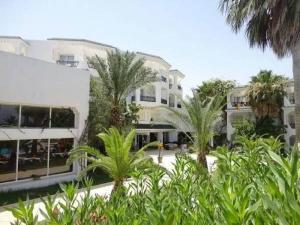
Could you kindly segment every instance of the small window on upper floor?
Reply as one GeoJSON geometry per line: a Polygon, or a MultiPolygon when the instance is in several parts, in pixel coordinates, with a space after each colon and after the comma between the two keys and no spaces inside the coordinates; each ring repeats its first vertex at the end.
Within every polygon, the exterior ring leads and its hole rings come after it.
{"type": "Polygon", "coordinates": [[[74,61],[74,55],[60,55],[60,60],[63,61],[74,61]]]}
{"type": "Polygon", "coordinates": [[[74,55],[60,55],[59,60],[57,60],[57,64],[65,65],[68,66],[73,67],[77,67],[78,63],[78,61],[75,61],[75,59],[74,55]]]}

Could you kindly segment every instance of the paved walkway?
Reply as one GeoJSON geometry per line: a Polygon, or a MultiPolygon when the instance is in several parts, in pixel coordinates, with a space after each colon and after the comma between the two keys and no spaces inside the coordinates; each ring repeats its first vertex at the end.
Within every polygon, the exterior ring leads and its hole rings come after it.
{"type": "MultiPolygon", "coordinates": [[[[175,155],[176,151],[164,150],[163,152],[162,150],[163,159],[161,164],[160,165],[168,169],[168,170],[172,170],[174,167],[175,159],[175,155]]],[[[91,194],[94,195],[109,196],[110,192],[111,192],[113,183],[104,183],[106,184],[96,185],[98,186],[93,186],[91,190],[91,194]]],[[[9,211],[5,211],[4,209],[0,207],[0,225],[9,225],[14,221],[14,217],[13,216],[9,211]]],[[[44,210],[44,206],[40,199],[35,199],[36,204],[35,202],[34,213],[36,215],[38,215],[39,221],[43,220],[43,216],[41,215],[40,210],[44,210]]],[[[155,163],[158,163],[158,152],[159,151],[156,150],[152,151],[147,151],[147,154],[150,155],[153,159],[155,163]]],[[[211,156],[207,156],[208,166],[208,167],[210,171],[214,168],[215,158],[211,156]]],[[[81,190],[78,194],[78,198],[79,200],[81,196],[85,194],[85,190],[81,190]]],[[[195,154],[191,154],[192,158],[196,159],[196,155],[195,154]]],[[[60,201],[62,200],[59,196],[56,201],[60,201]]],[[[14,205],[10,205],[10,207],[12,207],[16,204],[12,204],[14,205]]],[[[128,185],[130,181],[128,181],[127,184],[128,185]]]]}

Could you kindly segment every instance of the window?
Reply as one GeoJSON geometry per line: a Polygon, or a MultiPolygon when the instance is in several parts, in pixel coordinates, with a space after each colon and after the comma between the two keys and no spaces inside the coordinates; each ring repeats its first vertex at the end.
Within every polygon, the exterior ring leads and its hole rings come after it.
{"type": "Polygon", "coordinates": [[[50,140],[50,155],[49,170],[49,174],[56,174],[61,173],[68,172],[72,171],[72,167],[66,165],[67,160],[68,156],[68,152],[73,148],[74,140],[75,139],[54,139],[50,140]]]}
{"type": "Polygon", "coordinates": [[[12,181],[16,179],[16,157],[17,145],[17,141],[0,141],[0,183],[10,181],[12,181]]]}
{"type": "Polygon", "coordinates": [[[14,127],[18,126],[19,114],[19,106],[7,105],[0,105],[0,127],[7,127],[14,126],[14,127]]]}
{"type": "Polygon", "coordinates": [[[75,67],[77,66],[79,62],[77,61],[75,61],[74,56],[75,55],[60,55],[60,57],[58,61],[57,59],[57,63],[63,65],[69,66],[71,67],[75,67]]]}
{"type": "Polygon", "coordinates": [[[21,126],[24,127],[32,127],[45,128],[49,128],[49,117],[50,109],[48,108],[35,107],[23,106],[21,112],[21,126]]]}
{"type": "Polygon", "coordinates": [[[74,128],[75,117],[74,112],[70,109],[66,109],[52,108],[51,117],[51,127],[54,128],[74,128]]]}
{"type": "Polygon", "coordinates": [[[65,61],[66,62],[70,61],[74,61],[74,55],[60,55],[60,61],[65,61]]]}
{"type": "Polygon", "coordinates": [[[19,154],[18,169],[19,167],[18,174],[18,179],[33,178],[40,178],[38,177],[43,176],[47,175],[47,171],[48,151],[48,141],[47,139],[39,140],[35,139],[32,139],[28,140],[20,140],[19,154]]]}

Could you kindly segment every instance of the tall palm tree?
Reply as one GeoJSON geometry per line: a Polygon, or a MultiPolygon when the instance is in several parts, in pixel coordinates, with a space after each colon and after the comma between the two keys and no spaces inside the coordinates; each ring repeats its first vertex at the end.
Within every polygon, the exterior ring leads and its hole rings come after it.
{"type": "Polygon", "coordinates": [[[295,109],[296,131],[296,136],[298,143],[300,140],[300,64],[300,0],[220,0],[220,7],[222,12],[226,15],[226,19],[233,29],[236,32],[240,31],[245,24],[245,31],[251,47],[256,46],[260,47],[264,49],[268,46],[272,48],[275,53],[280,57],[291,54],[293,59],[293,71],[295,86],[295,97],[296,105],[295,109]]]}
{"type": "Polygon", "coordinates": [[[209,141],[213,138],[215,131],[215,126],[220,118],[222,112],[223,104],[223,96],[216,96],[203,101],[200,95],[195,91],[193,93],[193,97],[186,99],[188,100],[181,99],[183,106],[183,110],[180,110],[172,108],[165,108],[171,112],[171,116],[175,118],[172,119],[178,122],[173,124],[178,127],[180,130],[187,131],[192,133],[192,138],[190,138],[194,145],[194,150],[198,153],[197,160],[201,164],[207,169],[206,153],[207,155],[209,141]]]}
{"type": "Polygon", "coordinates": [[[105,133],[101,133],[97,136],[104,142],[107,155],[104,155],[99,152],[100,151],[89,146],[80,146],[74,149],[70,152],[70,156],[68,160],[68,164],[78,160],[86,160],[90,163],[83,172],[85,172],[99,168],[103,169],[106,173],[112,177],[114,181],[114,186],[112,192],[116,191],[123,186],[125,179],[129,177],[131,173],[136,169],[144,169],[151,165],[150,160],[152,159],[144,154],[144,150],[150,146],[155,146],[159,143],[153,142],[146,145],[141,149],[135,153],[130,152],[136,132],[136,131],[132,129],[126,137],[121,134],[116,128],[111,128],[105,133]]]}
{"type": "Polygon", "coordinates": [[[274,117],[281,118],[281,108],[283,105],[283,99],[286,94],[285,89],[287,85],[288,79],[282,76],[273,74],[272,71],[262,70],[257,75],[252,77],[250,83],[247,93],[247,97],[252,108],[254,112],[258,118],[269,117],[274,117]]]}
{"type": "Polygon", "coordinates": [[[129,52],[122,52],[118,50],[113,51],[107,51],[107,59],[103,59],[96,55],[96,57],[88,58],[89,66],[93,68],[97,71],[99,75],[101,88],[105,90],[107,96],[111,104],[109,123],[110,126],[114,126],[118,128],[122,127],[124,121],[123,110],[124,103],[128,95],[135,90],[145,85],[157,81],[156,74],[149,68],[145,67],[145,61],[141,58],[137,58],[136,54],[129,52]]]}

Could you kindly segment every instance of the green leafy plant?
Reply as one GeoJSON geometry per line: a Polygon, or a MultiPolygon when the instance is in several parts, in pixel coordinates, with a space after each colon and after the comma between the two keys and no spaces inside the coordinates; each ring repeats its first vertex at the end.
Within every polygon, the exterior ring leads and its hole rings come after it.
{"type": "Polygon", "coordinates": [[[114,181],[114,185],[113,192],[123,187],[124,180],[129,177],[131,172],[132,172],[137,168],[147,168],[149,165],[150,157],[144,154],[144,150],[151,146],[154,146],[158,144],[157,142],[153,142],[146,145],[141,149],[134,153],[130,152],[136,132],[137,131],[133,130],[125,137],[115,128],[111,128],[105,133],[101,133],[97,136],[104,142],[107,155],[101,154],[98,150],[88,146],[80,146],[70,152],[70,156],[67,162],[71,163],[75,160],[86,160],[90,163],[84,171],[85,172],[99,168],[103,169],[103,171],[107,173],[112,177],[114,181]]]}
{"type": "MultiPolygon", "coordinates": [[[[292,55],[293,69],[293,74],[295,85],[295,94],[296,106],[295,115],[296,121],[300,121],[300,112],[299,108],[300,90],[297,88],[300,87],[300,18],[299,1],[265,0],[266,1],[258,0],[250,0],[246,1],[242,0],[220,0],[220,9],[225,14],[227,23],[231,26],[234,32],[245,31],[251,47],[259,47],[264,50],[266,47],[270,47],[278,57],[283,57],[287,55],[292,55]]],[[[299,122],[296,122],[296,138],[299,143],[300,137],[300,129],[299,122]]]]}
{"type": "MultiPolygon", "coordinates": [[[[56,225],[60,224],[93,225],[99,224],[104,225],[171,225],[205,225],[209,224],[224,225],[249,225],[268,224],[295,225],[299,224],[300,214],[300,191],[299,182],[300,166],[298,149],[294,148],[291,154],[285,158],[278,154],[282,144],[278,139],[268,138],[249,139],[245,137],[240,139],[240,145],[230,151],[225,147],[220,147],[213,153],[217,160],[216,170],[209,174],[203,167],[189,156],[182,154],[176,155],[176,163],[170,172],[158,166],[146,171],[137,169],[132,172],[132,180],[128,188],[124,188],[124,192],[116,192],[110,199],[92,195],[90,190],[91,182],[89,181],[84,195],[78,194],[77,185],[62,186],[64,193],[61,200],[52,195],[43,200],[45,208],[42,213],[45,219],[38,223],[56,225]]],[[[14,213],[15,217],[26,224],[36,225],[34,213],[32,209],[32,203],[19,203],[19,205],[10,211],[22,211],[22,213],[14,213]]]]}
{"type": "Polygon", "coordinates": [[[92,57],[88,59],[89,66],[96,70],[99,76],[99,80],[98,84],[100,88],[105,94],[106,98],[109,103],[109,127],[113,126],[119,129],[123,127],[125,119],[123,113],[127,108],[123,106],[126,105],[126,99],[130,93],[143,86],[153,82],[157,81],[156,73],[149,68],[145,67],[145,60],[141,58],[137,58],[136,54],[129,52],[121,52],[118,50],[113,51],[107,51],[107,59],[100,58],[99,56],[92,57]]]}
{"type": "MultiPolygon", "coordinates": [[[[194,149],[198,155],[198,162],[202,164],[205,167],[207,167],[206,156],[208,149],[208,145],[209,141],[213,138],[215,130],[215,125],[219,118],[222,111],[223,103],[223,96],[217,96],[210,98],[203,102],[199,94],[194,91],[193,93],[193,97],[189,98],[186,100],[180,99],[183,105],[184,111],[171,108],[165,108],[171,112],[171,117],[179,122],[173,124],[184,131],[190,131],[192,134],[191,142],[192,141],[194,145],[194,149]]],[[[186,136],[189,137],[189,135],[186,136]]]]}

